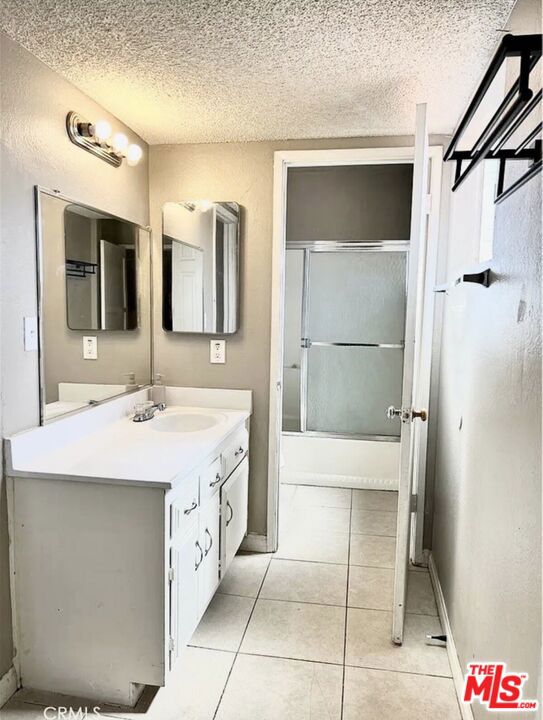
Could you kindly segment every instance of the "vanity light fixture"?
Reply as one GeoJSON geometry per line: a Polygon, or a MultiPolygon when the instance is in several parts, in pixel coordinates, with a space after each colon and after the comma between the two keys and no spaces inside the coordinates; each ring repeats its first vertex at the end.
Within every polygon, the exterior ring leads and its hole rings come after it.
{"type": "Polygon", "coordinates": [[[105,161],[118,168],[125,157],[128,165],[133,166],[137,164],[143,155],[142,148],[136,144],[130,144],[126,135],[121,132],[113,133],[110,123],[105,120],[98,120],[94,124],[71,110],[66,117],[66,127],[69,138],[75,144],[96,155],[105,161]]]}

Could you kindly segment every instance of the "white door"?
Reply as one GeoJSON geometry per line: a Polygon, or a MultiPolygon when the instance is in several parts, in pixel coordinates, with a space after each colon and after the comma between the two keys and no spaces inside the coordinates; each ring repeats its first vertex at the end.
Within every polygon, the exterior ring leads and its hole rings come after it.
{"type": "Polygon", "coordinates": [[[101,329],[108,330],[121,330],[126,329],[127,308],[126,285],[126,252],[124,248],[104,240],[100,240],[100,281],[101,309],[101,329]]]}
{"type": "Polygon", "coordinates": [[[197,521],[179,543],[174,543],[171,549],[171,566],[173,573],[170,589],[170,670],[173,665],[190,639],[199,621],[199,594],[198,587],[199,575],[198,571],[204,558],[204,553],[200,542],[197,521]]]}
{"type": "Polygon", "coordinates": [[[204,328],[203,297],[203,251],[198,248],[194,248],[184,243],[172,241],[172,322],[174,331],[193,332],[201,332],[204,328]]]}
{"type": "Polygon", "coordinates": [[[411,531],[413,472],[414,460],[420,449],[414,446],[420,441],[420,434],[413,427],[412,422],[420,423],[426,416],[419,417],[420,408],[412,406],[417,393],[422,333],[427,226],[427,204],[429,153],[426,116],[426,105],[417,105],[410,241],[405,336],[404,365],[402,392],[402,403],[400,408],[389,408],[389,417],[401,417],[400,465],[397,532],[392,639],[397,644],[402,644],[403,638],[411,531]]]}
{"type": "Polygon", "coordinates": [[[221,488],[221,578],[224,576],[247,531],[248,501],[248,460],[246,457],[221,488]]]}
{"type": "Polygon", "coordinates": [[[204,613],[219,584],[219,555],[220,513],[219,492],[216,492],[201,511],[200,516],[200,544],[204,553],[204,560],[198,572],[199,576],[200,611],[200,616],[204,613]]]}

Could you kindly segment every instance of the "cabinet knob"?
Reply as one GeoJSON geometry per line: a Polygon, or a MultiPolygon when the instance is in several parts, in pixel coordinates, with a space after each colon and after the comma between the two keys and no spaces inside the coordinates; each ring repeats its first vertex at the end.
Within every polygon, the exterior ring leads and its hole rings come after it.
{"type": "Polygon", "coordinates": [[[244,453],[244,449],[241,445],[234,453],[235,457],[237,457],[242,454],[244,453]]]}

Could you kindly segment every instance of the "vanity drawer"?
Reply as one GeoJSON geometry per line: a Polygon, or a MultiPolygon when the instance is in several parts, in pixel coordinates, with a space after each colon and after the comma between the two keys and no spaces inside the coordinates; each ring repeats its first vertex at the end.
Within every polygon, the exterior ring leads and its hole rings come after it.
{"type": "Polygon", "coordinates": [[[207,498],[211,497],[218,491],[224,477],[222,470],[221,456],[218,456],[213,462],[203,469],[200,475],[200,492],[201,502],[203,505],[207,498]]]}
{"type": "Polygon", "coordinates": [[[223,460],[224,476],[226,479],[241,462],[248,453],[248,448],[249,436],[246,428],[242,428],[234,437],[231,443],[223,453],[223,460]]]}
{"type": "Polygon", "coordinates": [[[170,537],[173,538],[183,534],[187,531],[198,516],[199,498],[199,474],[196,472],[184,481],[184,486],[179,497],[172,502],[170,517],[170,537]]]}

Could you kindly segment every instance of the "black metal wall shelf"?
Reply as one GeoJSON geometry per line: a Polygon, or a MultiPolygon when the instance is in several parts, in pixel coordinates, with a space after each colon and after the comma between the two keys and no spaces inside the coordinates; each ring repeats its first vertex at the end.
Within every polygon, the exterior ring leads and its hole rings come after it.
{"type": "Polygon", "coordinates": [[[66,259],[66,273],[67,277],[81,278],[85,278],[89,275],[95,275],[98,267],[96,263],[86,262],[87,261],[72,260],[66,259]]]}
{"type": "Polygon", "coordinates": [[[542,91],[534,92],[530,87],[530,74],[540,59],[542,52],[542,34],[516,36],[508,34],[504,36],[477,91],[459,125],[445,154],[444,159],[456,161],[456,165],[453,192],[459,187],[481,161],[487,159],[498,160],[500,164],[497,191],[495,200],[496,204],[509,196],[542,169],[542,142],[538,137],[542,132],[543,123],[539,122],[535,128],[513,149],[506,149],[505,146],[529,115],[541,104],[542,91]],[[520,57],[519,74],[490,120],[470,150],[459,150],[458,145],[503,63],[510,57],[520,57]],[[504,188],[506,163],[519,160],[529,160],[530,164],[527,170],[507,188],[504,188]],[[468,166],[463,169],[463,164],[469,162],[468,166]]]}

